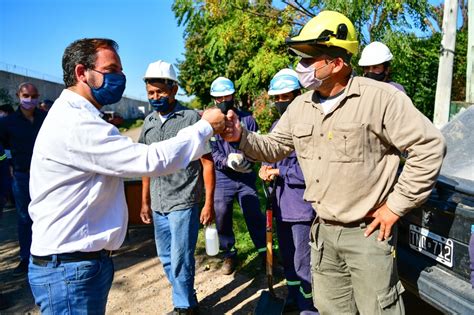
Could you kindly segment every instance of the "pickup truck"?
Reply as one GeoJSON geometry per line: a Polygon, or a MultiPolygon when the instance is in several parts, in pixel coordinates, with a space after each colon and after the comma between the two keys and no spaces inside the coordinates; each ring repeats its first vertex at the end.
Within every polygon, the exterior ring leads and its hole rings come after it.
{"type": "Polygon", "coordinates": [[[447,142],[447,153],[437,183],[427,202],[420,207],[413,210],[402,218],[399,225],[398,252],[398,268],[400,277],[406,288],[434,307],[445,313],[454,314],[474,314],[474,292],[470,280],[470,267],[469,244],[471,236],[471,227],[474,223],[474,105],[457,116],[441,130],[447,142]]]}

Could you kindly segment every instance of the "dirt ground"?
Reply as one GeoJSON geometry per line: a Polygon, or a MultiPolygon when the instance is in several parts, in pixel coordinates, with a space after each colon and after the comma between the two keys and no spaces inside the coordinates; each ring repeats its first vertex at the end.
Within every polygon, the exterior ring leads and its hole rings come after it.
{"type": "MultiPolygon", "coordinates": [[[[164,314],[172,310],[171,289],[159,261],[156,257],[152,227],[130,227],[129,235],[122,248],[114,253],[113,258],[116,270],[112,287],[109,295],[107,307],[107,314],[164,314]]],[[[221,263],[220,258],[212,258],[199,253],[196,257],[196,268],[195,287],[203,314],[251,314],[256,306],[261,290],[266,288],[266,281],[263,275],[251,278],[238,271],[232,275],[228,276],[221,275],[219,270],[221,263]]],[[[38,314],[39,311],[35,305],[28,284],[26,276],[17,278],[12,277],[12,272],[18,261],[18,246],[16,234],[16,215],[14,207],[4,210],[0,223],[0,289],[10,304],[10,308],[0,312],[0,314],[38,314]]],[[[276,285],[276,293],[282,297],[286,294],[283,282],[279,281],[276,285]]]]}

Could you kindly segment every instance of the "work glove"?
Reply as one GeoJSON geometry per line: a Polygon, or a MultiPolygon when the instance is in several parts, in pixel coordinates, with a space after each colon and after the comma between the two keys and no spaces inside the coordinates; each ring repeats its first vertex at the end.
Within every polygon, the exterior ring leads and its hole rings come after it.
{"type": "Polygon", "coordinates": [[[235,171],[242,173],[248,173],[252,172],[252,165],[249,161],[244,158],[242,154],[238,153],[230,153],[227,158],[227,166],[235,171]]]}

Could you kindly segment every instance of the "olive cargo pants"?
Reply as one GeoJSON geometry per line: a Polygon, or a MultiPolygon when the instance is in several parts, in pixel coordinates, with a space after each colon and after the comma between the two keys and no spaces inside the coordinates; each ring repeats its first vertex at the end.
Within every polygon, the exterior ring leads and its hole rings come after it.
{"type": "Polygon", "coordinates": [[[355,227],[346,227],[319,223],[317,217],[311,229],[311,261],[313,296],[315,305],[321,314],[355,314],[359,313],[363,315],[388,314],[404,314],[405,312],[401,295],[404,289],[398,277],[395,255],[397,228],[393,228],[392,235],[387,241],[377,241],[378,230],[374,231],[368,238],[363,235],[367,225],[363,223],[355,227]]]}

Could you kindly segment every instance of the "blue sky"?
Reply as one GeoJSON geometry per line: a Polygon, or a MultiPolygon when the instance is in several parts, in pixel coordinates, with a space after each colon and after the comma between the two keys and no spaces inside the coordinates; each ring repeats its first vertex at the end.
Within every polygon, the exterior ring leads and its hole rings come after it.
{"type": "MultiPolygon", "coordinates": [[[[62,82],[61,58],[66,46],[76,39],[87,37],[107,37],[117,41],[124,71],[127,76],[127,87],[124,94],[130,97],[146,100],[145,90],[142,78],[149,63],[161,59],[174,63],[179,59],[183,59],[184,47],[183,32],[184,28],[178,26],[171,8],[173,0],[0,0],[0,69],[5,70],[15,65],[15,72],[26,72],[25,67],[30,74],[62,82]]],[[[186,97],[180,96],[178,98],[186,100],[186,97]]]]}

